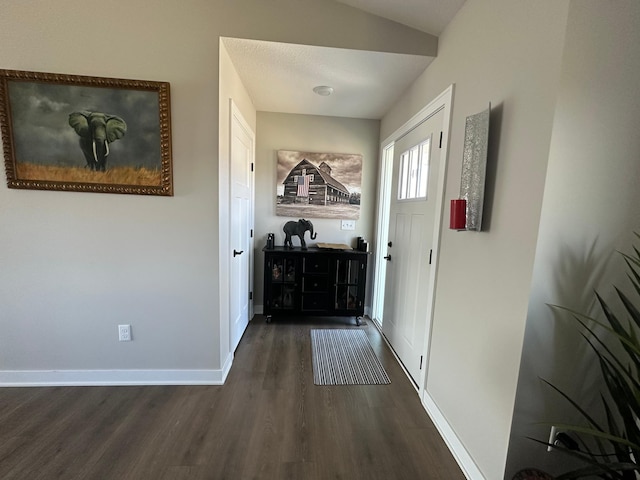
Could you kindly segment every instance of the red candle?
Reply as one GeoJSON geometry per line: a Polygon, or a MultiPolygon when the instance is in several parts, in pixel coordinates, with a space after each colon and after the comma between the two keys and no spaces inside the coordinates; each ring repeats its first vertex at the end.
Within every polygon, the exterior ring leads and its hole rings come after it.
{"type": "Polygon", "coordinates": [[[451,199],[450,218],[450,229],[459,230],[466,230],[466,199],[451,199]]]}

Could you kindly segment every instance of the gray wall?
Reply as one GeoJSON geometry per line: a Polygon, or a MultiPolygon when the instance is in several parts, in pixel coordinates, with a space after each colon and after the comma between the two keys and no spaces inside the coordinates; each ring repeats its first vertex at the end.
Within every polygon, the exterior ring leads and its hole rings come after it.
{"type": "Polygon", "coordinates": [[[590,373],[597,372],[598,367],[589,368],[593,356],[577,334],[575,324],[568,320],[555,319],[546,304],[564,305],[587,314],[599,314],[592,291],[596,289],[606,298],[612,295],[612,281],[622,287],[630,286],[624,279],[625,267],[616,250],[630,252],[633,239],[632,232],[640,230],[640,189],[640,142],[637,130],[640,120],[640,4],[635,0],[604,2],[600,0],[579,0],[571,3],[567,30],[561,81],[557,103],[532,284],[509,454],[507,473],[511,474],[526,465],[539,465],[554,473],[566,465],[567,457],[554,453],[547,453],[543,446],[537,446],[523,437],[529,435],[546,441],[550,429],[536,422],[569,422],[576,419],[572,409],[539,381],[538,376],[550,380],[580,398],[585,406],[599,406],[598,387],[590,373]]]}
{"type": "MultiPolygon", "coordinates": [[[[228,162],[224,142],[217,141],[225,118],[219,109],[234,86],[220,87],[219,36],[229,36],[339,47],[433,54],[437,39],[335,3],[312,0],[193,0],[159,3],[153,8],[141,0],[111,2],[109,9],[95,0],[82,3],[10,0],[3,2],[0,20],[0,67],[5,68],[171,82],[175,196],[171,198],[8,189],[0,183],[0,383],[55,378],[54,371],[95,377],[105,371],[126,372],[117,379],[132,378],[132,370],[160,371],[159,384],[168,371],[220,372],[228,356],[227,287],[218,281],[228,247],[225,186],[228,162]],[[116,342],[116,324],[133,323],[133,343],[116,342]]],[[[557,263],[567,260],[587,287],[599,283],[592,272],[601,268],[613,279],[619,272],[602,266],[613,248],[628,249],[630,233],[639,223],[636,194],[638,145],[638,8],[636,0],[574,0],[548,0],[469,0],[440,39],[439,56],[383,119],[380,137],[384,139],[451,83],[456,84],[445,200],[458,196],[465,117],[494,103],[484,233],[443,232],[427,392],[487,479],[503,478],[508,445],[509,471],[534,460],[535,449],[509,442],[512,412],[516,408],[513,437],[520,436],[520,427],[549,411],[531,375],[556,373],[566,341],[539,305],[556,299],[582,305],[581,288],[567,295],[562,291],[565,275],[557,263]],[[519,366],[526,324],[526,348],[519,366]],[[516,400],[517,370],[522,372],[516,400]]],[[[317,228],[342,241],[338,221],[317,228]]],[[[258,235],[279,229],[272,211],[258,235]]],[[[274,180],[265,170],[266,184],[259,180],[256,188],[275,189],[274,180]]],[[[360,224],[355,234],[373,235],[373,226],[360,224]]],[[[267,148],[310,148],[311,138],[303,145],[272,145],[267,148]]],[[[375,174],[367,159],[364,170],[373,186],[375,174]]],[[[259,166],[276,160],[259,153],[259,166]]],[[[251,117],[251,103],[243,100],[240,107],[251,117]]],[[[258,113],[257,140],[263,127],[258,113]]],[[[264,206],[275,197],[270,191],[264,206]]]]}
{"type": "MultiPolygon", "coordinates": [[[[0,68],[162,81],[171,83],[174,198],[7,189],[5,183],[0,183],[0,332],[0,384],[75,380],[140,381],[140,375],[154,382],[199,379],[206,382],[219,380],[231,358],[228,346],[228,283],[224,282],[228,256],[228,159],[224,143],[217,140],[228,119],[223,113],[229,98],[218,98],[234,86],[221,87],[219,77],[219,37],[231,36],[327,46],[434,54],[437,38],[337,3],[311,0],[191,0],[176,2],[114,1],[106,9],[103,2],[87,0],[82,3],[12,0],[3,2],[0,18],[0,68]],[[116,325],[132,323],[134,342],[118,343],[116,325]]],[[[240,107],[251,116],[251,106],[243,100],[240,107]]]]}
{"type": "Polygon", "coordinates": [[[459,195],[465,117],[483,110],[492,102],[491,135],[483,233],[442,231],[430,354],[427,368],[426,393],[486,479],[503,478],[513,409],[548,156],[569,1],[468,0],[440,38],[439,55],[418,80],[383,119],[381,137],[385,138],[420,108],[451,84],[455,83],[448,169],[445,190],[445,225],[448,225],[448,202],[459,195]]]}
{"type": "MultiPolygon", "coordinates": [[[[256,241],[254,298],[256,306],[263,306],[263,268],[264,257],[262,250],[266,242],[266,233],[275,232],[277,245],[282,245],[284,240],[283,225],[292,218],[275,215],[277,150],[286,150],[337,153],[354,153],[363,155],[362,180],[362,200],[359,220],[354,231],[341,230],[341,219],[311,219],[317,234],[316,241],[310,241],[307,234],[307,244],[312,245],[318,242],[343,243],[353,246],[356,237],[361,236],[373,242],[377,189],[380,121],[345,118],[258,112],[257,116],[256,175],[256,204],[255,217],[256,241]]],[[[370,306],[372,281],[368,281],[366,304],[370,306]]],[[[368,271],[370,280],[373,268],[371,263],[368,271]]]]}

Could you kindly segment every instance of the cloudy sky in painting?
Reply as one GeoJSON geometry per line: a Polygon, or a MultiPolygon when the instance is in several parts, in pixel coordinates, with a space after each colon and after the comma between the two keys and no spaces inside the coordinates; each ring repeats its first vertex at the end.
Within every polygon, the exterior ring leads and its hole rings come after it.
{"type": "Polygon", "coordinates": [[[301,160],[306,159],[317,167],[324,161],[332,168],[331,176],[340,182],[348,189],[350,193],[361,193],[362,155],[358,154],[320,153],[278,150],[277,179],[278,194],[283,194],[283,188],[282,184],[292,168],[296,166],[301,160]]]}
{"type": "Polygon", "coordinates": [[[31,82],[9,81],[9,93],[16,161],[29,162],[46,165],[85,166],[86,162],[79,144],[79,137],[68,121],[70,114],[77,111],[100,112],[121,117],[127,123],[127,132],[123,138],[110,144],[110,153],[107,160],[107,166],[126,166],[154,168],[161,168],[158,98],[157,92],[31,82]]]}

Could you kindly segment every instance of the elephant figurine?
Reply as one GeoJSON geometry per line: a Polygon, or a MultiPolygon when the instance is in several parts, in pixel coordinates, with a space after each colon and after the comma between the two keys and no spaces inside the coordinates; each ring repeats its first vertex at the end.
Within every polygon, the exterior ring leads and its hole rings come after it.
{"type": "Polygon", "coordinates": [[[87,168],[98,171],[106,171],[106,160],[109,153],[109,144],[123,137],[127,130],[127,126],[124,120],[117,116],[98,112],[82,111],[69,114],[69,124],[76,132],[80,137],[79,143],[85,157],[87,164],[87,168]]]}
{"type": "Polygon", "coordinates": [[[298,236],[300,240],[302,249],[306,251],[306,243],[304,239],[305,231],[310,230],[310,238],[315,241],[317,234],[315,234],[313,224],[309,221],[304,219],[300,219],[297,221],[290,221],[285,224],[283,228],[285,234],[284,247],[293,248],[291,236],[295,235],[298,236]]]}

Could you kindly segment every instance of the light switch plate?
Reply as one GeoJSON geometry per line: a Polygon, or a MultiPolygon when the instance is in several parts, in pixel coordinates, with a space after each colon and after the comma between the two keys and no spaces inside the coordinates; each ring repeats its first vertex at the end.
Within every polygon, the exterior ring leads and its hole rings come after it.
{"type": "Polygon", "coordinates": [[[356,221],[354,220],[342,220],[341,223],[341,230],[355,230],[355,225],[356,221]]]}

